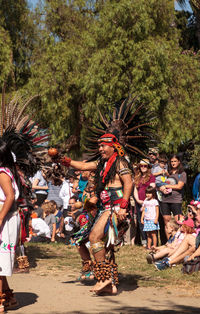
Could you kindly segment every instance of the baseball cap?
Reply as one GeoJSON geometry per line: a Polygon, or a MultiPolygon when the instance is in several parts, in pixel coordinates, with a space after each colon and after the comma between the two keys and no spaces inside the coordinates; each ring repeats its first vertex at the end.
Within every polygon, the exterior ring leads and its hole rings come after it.
{"type": "Polygon", "coordinates": [[[190,218],[186,220],[185,220],[181,222],[182,221],[178,221],[176,222],[180,225],[186,225],[192,228],[194,228],[194,221],[190,218]]]}

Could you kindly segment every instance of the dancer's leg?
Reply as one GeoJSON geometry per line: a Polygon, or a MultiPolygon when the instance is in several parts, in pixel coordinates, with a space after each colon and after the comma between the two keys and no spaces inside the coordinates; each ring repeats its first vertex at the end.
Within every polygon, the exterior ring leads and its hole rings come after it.
{"type": "Polygon", "coordinates": [[[0,313],[4,313],[4,309],[5,295],[3,292],[3,278],[5,277],[1,276],[0,277],[0,313]]]}
{"type": "Polygon", "coordinates": [[[110,215],[110,211],[105,211],[102,215],[97,222],[92,231],[89,237],[93,254],[95,259],[94,269],[95,275],[98,281],[91,291],[99,292],[107,286],[111,284],[112,284],[112,273],[113,269],[110,263],[111,262],[105,261],[105,252],[106,254],[105,246],[104,242],[102,240],[104,236],[104,230],[107,222],[110,215]]]}
{"type": "Polygon", "coordinates": [[[82,260],[84,261],[91,260],[90,253],[88,249],[85,244],[81,244],[81,245],[77,247],[77,248],[82,260]]]}
{"type": "Polygon", "coordinates": [[[83,280],[88,279],[93,280],[94,278],[93,272],[92,269],[92,262],[89,250],[88,249],[84,243],[77,247],[77,248],[82,260],[82,273],[80,277],[79,276],[79,280],[83,280]]]}

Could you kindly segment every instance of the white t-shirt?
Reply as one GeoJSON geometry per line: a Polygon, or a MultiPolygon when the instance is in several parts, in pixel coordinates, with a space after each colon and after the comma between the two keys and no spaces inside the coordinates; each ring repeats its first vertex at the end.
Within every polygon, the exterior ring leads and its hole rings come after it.
{"type": "Polygon", "coordinates": [[[59,197],[62,199],[63,203],[63,208],[66,209],[67,209],[67,208],[69,204],[69,199],[74,195],[72,191],[73,185],[73,183],[71,183],[67,180],[65,180],[62,185],[60,190],[59,197]]]}
{"type": "Polygon", "coordinates": [[[159,206],[158,200],[154,199],[149,200],[145,199],[143,205],[145,213],[144,214],[144,219],[149,220],[154,220],[156,217],[156,206],[159,206]]]}
{"type": "Polygon", "coordinates": [[[32,226],[33,232],[37,234],[37,236],[43,236],[49,238],[51,238],[50,229],[49,227],[43,219],[39,218],[33,218],[32,221],[32,226]]]}
{"type": "Polygon", "coordinates": [[[74,227],[74,225],[72,223],[73,220],[72,217],[68,216],[64,219],[65,229],[67,231],[72,231],[74,227]]]}

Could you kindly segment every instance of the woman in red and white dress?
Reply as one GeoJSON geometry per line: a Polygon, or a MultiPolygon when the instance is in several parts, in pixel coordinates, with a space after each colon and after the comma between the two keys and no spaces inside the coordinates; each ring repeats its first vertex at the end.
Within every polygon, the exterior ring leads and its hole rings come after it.
{"type": "Polygon", "coordinates": [[[19,234],[20,220],[15,201],[16,201],[19,195],[19,191],[16,183],[15,178],[16,171],[12,154],[8,148],[5,142],[0,139],[0,311],[1,313],[17,305],[17,301],[14,296],[11,289],[9,288],[6,276],[11,276],[12,274],[14,263],[15,252],[19,234]]]}

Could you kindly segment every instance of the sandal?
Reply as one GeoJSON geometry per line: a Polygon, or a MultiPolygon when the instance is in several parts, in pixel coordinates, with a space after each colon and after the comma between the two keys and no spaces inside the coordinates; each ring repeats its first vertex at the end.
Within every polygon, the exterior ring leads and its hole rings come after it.
{"type": "Polygon", "coordinates": [[[94,278],[94,274],[92,268],[93,268],[92,265],[92,261],[90,260],[86,260],[88,261],[82,261],[82,272],[79,278],[77,279],[80,281],[89,280],[93,280],[94,278]]]}
{"type": "Polygon", "coordinates": [[[13,293],[13,290],[9,289],[7,290],[5,290],[5,299],[4,306],[6,310],[10,309],[14,309],[15,308],[19,305],[18,302],[15,297],[13,293]]]}
{"type": "Polygon", "coordinates": [[[94,280],[94,276],[93,271],[90,271],[86,273],[82,273],[78,279],[78,281],[90,280],[94,280]]]}
{"type": "Polygon", "coordinates": [[[150,264],[154,264],[155,262],[154,255],[152,252],[150,253],[146,256],[147,263],[150,264]]]}

